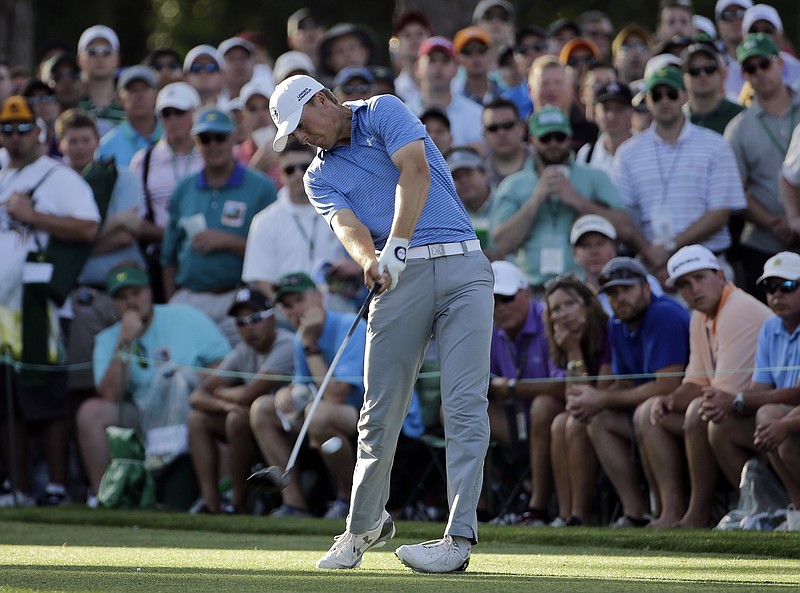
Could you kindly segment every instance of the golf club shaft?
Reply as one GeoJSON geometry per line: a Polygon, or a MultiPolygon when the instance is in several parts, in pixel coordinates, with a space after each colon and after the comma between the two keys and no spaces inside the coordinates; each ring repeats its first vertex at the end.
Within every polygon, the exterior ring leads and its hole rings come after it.
{"type": "Polygon", "coordinates": [[[301,446],[309,427],[312,418],[319,404],[332,377],[336,367],[342,355],[358,325],[368,309],[373,298],[381,287],[377,282],[370,291],[356,316],[356,317],[332,360],[307,413],[288,461],[283,475],[287,476],[293,468],[296,462],[301,446]]]}

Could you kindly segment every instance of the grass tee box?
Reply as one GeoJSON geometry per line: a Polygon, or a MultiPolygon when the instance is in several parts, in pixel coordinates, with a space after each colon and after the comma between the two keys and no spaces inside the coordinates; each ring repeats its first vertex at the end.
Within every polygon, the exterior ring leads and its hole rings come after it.
{"type": "Polygon", "coordinates": [[[403,567],[392,552],[400,544],[441,537],[442,524],[398,522],[397,537],[380,550],[367,552],[361,568],[349,571],[318,571],[313,566],[343,527],[340,521],[190,515],[158,512],[90,511],[84,508],[0,510],[0,591],[142,591],[185,592],[306,591],[359,593],[369,591],[434,591],[438,593],[477,591],[515,592],[642,591],[646,592],[729,591],[800,591],[800,533],[622,530],[598,528],[547,529],[483,526],[468,572],[462,575],[419,575],[403,567]]]}

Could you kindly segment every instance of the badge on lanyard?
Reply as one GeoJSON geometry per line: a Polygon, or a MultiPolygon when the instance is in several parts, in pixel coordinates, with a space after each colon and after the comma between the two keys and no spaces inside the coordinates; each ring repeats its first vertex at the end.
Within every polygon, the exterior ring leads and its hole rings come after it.
{"type": "Polygon", "coordinates": [[[564,273],[565,265],[565,250],[562,238],[552,234],[547,234],[541,243],[539,266],[539,272],[543,275],[559,275],[564,273]]]}
{"type": "Polygon", "coordinates": [[[671,213],[669,209],[666,205],[659,205],[652,210],[651,221],[651,225],[654,243],[665,244],[674,238],[674,232],[671,213]]]}

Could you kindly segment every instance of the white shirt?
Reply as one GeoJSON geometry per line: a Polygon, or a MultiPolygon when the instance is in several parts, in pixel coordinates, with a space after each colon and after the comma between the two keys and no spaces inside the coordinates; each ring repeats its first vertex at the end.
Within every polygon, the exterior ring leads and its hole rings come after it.
{"type": "Polygon", "coordinates": [[[17,310],[21,308],[23,273],[28,253],[46,248],[49,238],[47,232],[37,229],[23,233],[18,223],[9,216],[5,207],[5,202],[13,192],[29,192],[34,189],[35,211],[56,216],[100,222],[100,215],[91,189],[84,179],[70,168],[45,155],[21,169],[3,168],[0,172],[0,252],[2,259],[0,266],[0,305],[17,310]]]}
{"type": "Polygon", "coordinates": [[[789,148],[782,166],[782,174],[787,182],[795,186],[800,186],[800,125],[798,125],[793,132],[789,148]]]}
{"type": "Polygon", "coordinates": [[[612,172],[614,157],[605,147],[605,133],[601,133],[594,144],[594,149],[591,155],[591,159],[588,159],[589,151],[593,143],[588,143],[582,146],[578,151],[576,155],[576,162],[588,165],[594,168],[600,169],[610,177],[612,172]]]}
{"type": "Polygon", "coordinates": [[[242,279],[246,282],[259,281],[274,282],[284,274],[301,271],[311,274],[326,262],[332,262],[342,256],[341,245],[331,229],[310,203],[306,205],[298,205],[290,201],[287,188],[283,187],[278,193],[278,200],[254,216],[249,230],[243,266],[242,279]]]}
{"type": "MultiPolygon", "coordinates": [[[[451,101],[445,111],[451,123],[451,133],[453,140],[453,146],[461,146],[469,144],[484,142],[482,120],[483,107],[475,102],[459,94],[452,94],[451,101]]],[[[420,96],[413,101],[406,103],[410,110],[419,117],[425,109],[420,96]]]]}

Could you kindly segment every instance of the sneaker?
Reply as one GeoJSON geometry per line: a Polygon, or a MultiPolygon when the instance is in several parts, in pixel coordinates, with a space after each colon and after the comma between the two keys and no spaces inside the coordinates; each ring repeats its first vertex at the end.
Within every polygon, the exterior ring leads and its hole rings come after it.
{"type": "Polygon", "coordinates": [[[567,524],[568,519],[563,518],[559,516],[549,523],[550,528],[551,527],[558,528],[562,528],[567,526],[568,522],[567,524]]]}
{"type": "Polygon", "coordinates": [[[429,573],[452,573],[463,572],[468,568],[470,557],[470,551],[462,552],[457,542],[447,534],[444,538],[418,544],[400,546],[395,553],[402,563],[416,572],[429,573]]]}
{"type": "Polygon", "coordinates": [[[341,519],[346,518],[349,512],[349,503],[338,498],[329,504],[328,509],[322,518],[329,519],[341,519]]]}
{"type": "Polygon", "coordinates": [[[284,517],[305,518],[312,517],[309,511],[288,505],[282,503],[282,505],[270,512],[268,516],[275,517],[284,517]]]}
{"type": "Polygon", "coordinates": [[[16,493],[16,501],[15,501],[13,492],[8,492],[0,495],[0,507],[31,507],[36,506],[36,499],[32,496],[27,495],[17,490],[16,493]]]}
{"type": "Polygon", "coordinates": [[[532,527],[538,527],[549,526],[548,518],[545,512],[537,510],[530,510],[523,513],[518,520],[518,525],[532,527]]]}
{"type": "Polygon", "coordinates": [[[58,506],[71,503],[72,501],[66,491],[56,492],[58,491],[50,491],[46,490],[39,500],[39,506],[58,506]]]}
{"type": "Polygon", "coordinates": [[[646,517],[642,518],[635,518],[625,515],[623,515],[614,522],[610,524],[610,528],[642,528],[650,524],[650,519],[646,517]]]}
{"type": "Polygon", "coordinates": [[[315,564],[318,569],[349,569],[356,568],[361,564],[364,553],[369,549],[385,545],[395,534],[395,526],[390,514],[384,509],[381,519],[374,528],[362,534],[356,534],[346,531],[334,538],[335,542],[326,554],[315,564]]]}

